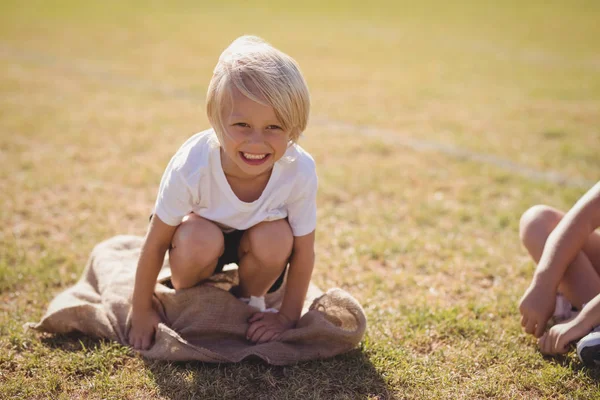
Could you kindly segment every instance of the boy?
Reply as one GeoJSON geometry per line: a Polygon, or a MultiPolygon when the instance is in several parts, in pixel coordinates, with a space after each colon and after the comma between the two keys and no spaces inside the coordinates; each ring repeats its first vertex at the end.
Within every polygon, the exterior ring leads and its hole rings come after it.
{"type": "Polygon", "coordinates": [[[234,41],[220,56],[208,89],[207,112],[212,128],[191,137],[177,152],[168,165],[161,182],[154,212],[138,264],[133,298],[129,342],[135,349],[147,349],[151,344],[159,319],[151,301],[156,279],[165,255],[168,250],[174,289],[180,290],[194,286],[222,269],[225,264],[237,262],[240,283],[236,295],[258,309],[264,311],[263,295],[279,287],[289,261],[287,284],[282,305],[278,312],[259,312],[250,317],[247,338],[256,343],[275,340],[286,330],[294,327],[300,315],[313,270],[317,180],[314,161],[296,142],[307,124],[310,105],[308,89],[295,60],[256,37],[244,36],[234,41]]]}

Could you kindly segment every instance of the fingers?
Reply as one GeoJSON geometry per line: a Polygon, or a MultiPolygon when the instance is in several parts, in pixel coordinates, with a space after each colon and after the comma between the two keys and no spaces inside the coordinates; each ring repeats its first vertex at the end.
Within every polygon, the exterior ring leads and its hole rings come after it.
{"type": "Polygon", "coordinates": [[[278,330],[273,329],[267,330],[269,329],[265,329],[264,333],[257,338],[255,342],[261,344],[259,343],[264,343],[270,341],[279,333],[278,330]]]}
{"type": "Polygon", "coordinates": [[[142,334],[138,335],[134,333],[129,335],[129,344],[136,350],[146,350],[150,348],[154,339],[155,330],[148,334],[142,334]]]}
{"type": "Polygon", "coordinates": [[[555,327],[550,330],[543,335],[539,340],[538,344],[542,353],[548,355],[562,354],[567,352],[569,343],[567,337],[560,330],[555,327]]]}
{"type": "Polygon", "coordinates": [[[136,337],[133,342],[133,348],[136,350],[143,350],[143,339],[140,335],[140,337],[136,337]]]}
{"type": "Polygon", "coordinates": [[[267,318],[263,315],[260,320],[255,321],[250,325],[246,334],[246,339],[255,343],[264,343],[275,339],[279,337],[282,332],[285,328],[280,325],[280,324],[273,320],[272,315],[267,318]]]}
{"type": "Polygon", "coordinates": [[[269,318],[265,318],[265,316],[260,313],[261,315],[256,318],[252,317],[249,321],[250,325],[247,331],[246,335],[248,339],[254,336],[256,331],[262,327],[269,326],[273,324],[273,321],[269,318]]]}
{"type": "Polygon", "coordinates": [[[524,327],[526,332],[533,335],[537,338],[539,338],[544,334],[545,328],[545,324],[540,323],[534,318],[528,318],[523,316],[520,324],[524,327]]]}
{"type": "Polygon", "coordinates": [[[559,354],[566,353],[568,348],[569,343],[566,339],[564,335],[559,335],[556,339],[555,345],[554,352],[559,354]]]}
{"type": "Polygon", "coordinates": [[[251,340],[252,337],[254,337],[255,332],[264,325],[264,322],[262,321],[258,321],[251,323],[247,331],[246,335],[246,339],[251,340]]]}
{"type": "Polygon", "coordinates": [[[275,341],[279,339],[281,336],[282,332],[279,332],[275,334],[271,339],[271,341],[275,341]]]}
{"type": "Polygon", "coordinates": [[[534,336],[537,338],[541,337],[544,333],[545,329],[545,323],[538,322],[537,325],[534,336]]]}
{"type": "Polygon", "coordinates": [[[541,353],[545,354],[549,354],[547,347],[547,346],[549,342],[548,337],[548,333],[545,333],[538,341],[538,346],[540,350],[541,353]]]}
{"type": "Polygon", "coordinates": [[[153,334],[153,333],[150,335],[144,335],[144,337],[142,339],[142,350],[146,350],[150,348],[152,340],[153,334]]]}
{"type": "Polygon", "coordinates": [[[261,321],[258,321],[250,326],[245,337],[249,340],[253,342],[257,342],[260,337],[268,330],[269,330],[269,325],[268,325],[261,321]]]}
{"type": "Polygon", "coordinates": [[[138,341],[138,350],[146,350],[150,348],[152,343],[153,335],[143,335],[138,341]]]}
{"type": "Polygon", "coordinates": [[[536,325],[535,320],[531,319],[528,319],[526,322],[525,329],[526,333],[530,334],[534,334],[535,331],[536,333],[536,325]]]}
{"type": "Polygon", "coordinates": [[[251,323],[261,320],[264,318],[264,313],[260,312],[256,313],[255,313],[249,318],[248,322],[251,323]]]}
{"type": "Polygon", "coordinates": [[[138,337],[134,332],[130,332],[128,339],[128,343],[135,349],[138,350],[141,344],[138,337]]]}
{"type": "Polygon", "coordinates": [[[249,340],[255,343],[261,344],[272,340],[275,336],[279,335],[280,331],[280,327],[268,326],[264,326],[264,325],[257,328],[252,335],[249,335],[249,340]]]}
{"type": "Polygon", "coordinates": [[[259,322],[251,325],[248,330],[246,336],[247,340],[249,340],[253,342],[256,342],[258,338],[260,338],[264,332],[265,331],[265,327],[263,323],[259,322]]]}

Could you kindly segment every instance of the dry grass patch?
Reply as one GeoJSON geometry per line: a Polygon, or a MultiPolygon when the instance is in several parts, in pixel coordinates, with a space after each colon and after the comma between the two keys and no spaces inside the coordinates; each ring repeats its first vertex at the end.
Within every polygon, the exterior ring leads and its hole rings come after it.
{"type": "Polygon", "coordinates": [[[533,340],[520,331],[516,302],[528,283],[533,266],[518,241],[518,217],[532,204],[547,203],[566,210],[584,191],[526,179],[513,172],[427,150],[415,151],[401,145],[403,141],[430,142],[498,157],[531,168],[558,170],[573,178],[597,179],[600,89],[595,38],[600,35],[591,3],[567,6],[559,2],[495,5],[464,0],[451,7],[432,0],[419,5],[385,2],[380,9],[353,2],[262,4],[250,9],[241,4],[207,7],[184,1],[170,5],[155,3],[84,4],[65,0],[54,2],[4,2],[0,7],[0,157],[0,259],[0,397],[5,398],[488,398],[597,398],[600,394],[598,370],[583,368],[573,353],[559,359],[545,359],[536,351],[533,340]],[[333,359],[275,368],[251,360],[233,366],[145,361],[125,347],[76,335],[40,335],[22,330],[22,323],[39,319],[53,296],[76,281],[94,244],[117,233],[144,234],[161,174],[170,157],[189,135],[207,127],[202,100],[217,54],[236,36],[243,33],[259,33],[298,59],[308,79],[313,97],[313,122],[301,143],[316,157],[320,180],[316,283],[323,288],[340,286],[362,302],[369,320],[368,334],[358,350],[333,359]],[[382,133],[371,137],[342,127],[363,124],[382,133]]]}

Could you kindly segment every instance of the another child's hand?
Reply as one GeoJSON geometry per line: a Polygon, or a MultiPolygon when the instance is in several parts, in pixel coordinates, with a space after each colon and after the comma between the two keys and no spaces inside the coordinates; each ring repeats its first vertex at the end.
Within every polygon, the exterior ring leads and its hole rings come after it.
{"type": "Polygon", "coordinates": [[[522,316],[521,324],[527,333],[532,334],[536,337],[541,337],[545,330],[546,324],[554,311],[556,299],[556,294],[553,290],[541,285],[532,283],[527,290],[520,301],[519,309],[522,316]]]}
{"type": "Polygon", "coordinates": [[[255,343],[263,343],[278,339],[282,333],[294,326],[294,322],[281,313],[259,312],[252,315],[248,321],[250,324],[246,334],[247,339],[255,343]]]}
{"type": "Polygon", "coordinates": [[[160,318],[154,308],[151,308],[143,311],[132,312],[131,319],[131,328],[128,335],[128,342],[135,350],[146,350],[150,348],[154,340],[154,337],[160,318]]]}
{"type": "Polygon", "coordinates": [[[550,355],[566,353],[570,343],[581,338],[589,333],[589,329],[575,318],[567,322],[555,325],[538,340],[538,345],[542,353],[550,355]]]}

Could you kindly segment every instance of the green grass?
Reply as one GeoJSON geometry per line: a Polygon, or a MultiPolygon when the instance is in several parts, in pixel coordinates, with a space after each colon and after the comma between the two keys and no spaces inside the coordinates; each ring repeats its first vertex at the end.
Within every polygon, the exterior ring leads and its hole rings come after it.
{"type": "Polygon", "coordinates": [[[464,0],[448,4],[437,0],[418,2],[260,2],[251,7],[242,2],[80,2],[66,1],[5,1],[0,4],[0,374],[0,398],[495,398],[599,398],[599,370],[584,368],[572,352],[558,359],[544,358],[537,352],[534,340],[521,331],[516,305],[530,278],[533,265],[518,241],[518,216],[532,204],[546,203],[566,210],[586,189],[528,178],[510,170],[432,150],[418,151],[401,143],[432,143],[504,160],[531,170],[560,172],[572,182],[597,180],[600,167],[600,53],[597,46],[599,5],[592,1],[479,2],[464,0]],[[152,362],[119,345],[74,335],[55,336],[23,331],[23,323],[38,320],[55,294],[77,281],[92,245],[112,235],[126,233],[143,235],[162,171],[171,155],[188,136],[207,127],[203,100],[212,69],[222,49],[244,32],[260,35],[298,60],[308,80],[313,102],[312,121],[301,143],[316,159],[320,176],[319,213],[315,281],[321,288],[342,287],[364,305],[370,324],[361,348],[333,359],[274,368],[252,360],[234,365],[152,362]],[[370,136],[360,133],[359,125],[375,129],[370,136]]]}

